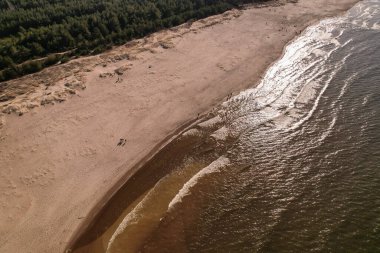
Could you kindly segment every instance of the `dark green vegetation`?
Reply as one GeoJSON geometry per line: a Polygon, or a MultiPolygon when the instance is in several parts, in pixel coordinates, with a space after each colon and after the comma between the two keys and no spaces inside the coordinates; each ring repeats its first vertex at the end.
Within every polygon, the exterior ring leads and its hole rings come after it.
{"type": "Polygon", "coordinates": [[[80,0],[0,0],[0,81],[9,79],[26,74],[38,71],[45,67],[59,62],[66,61],[73,56],[81,55],[96,54],[110,48],[114,45],[119,45],[134,38],[138,38],[158,30],[178,25],[192,19],[197,19],[224,12],[238,5],[255,1],[253,0],[80,0]]]}

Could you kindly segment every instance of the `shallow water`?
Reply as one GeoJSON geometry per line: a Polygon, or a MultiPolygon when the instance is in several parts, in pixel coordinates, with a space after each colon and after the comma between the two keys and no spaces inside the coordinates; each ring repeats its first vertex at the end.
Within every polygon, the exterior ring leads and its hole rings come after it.
{"type": "Polygon", "coordinates": [[[122,203],[131,211],[114,223],[112,234],[105,242],[103,252],[341,252],[380,252],[380,0],[367,0],[358,4],[344,16],[325,20],[305,30],[301,36],[288,45],[282,58],[269,69],[260,84],[255,88],[244,91],[224,103],[213,112],[212,119],[197,126],[178,139],[171,150],[178,150],[176,154],[170,153],[170,148],[161,155],[159,163],[154,163],[160,173],[147,189],[141,189],[140,200],[122,203]]]}

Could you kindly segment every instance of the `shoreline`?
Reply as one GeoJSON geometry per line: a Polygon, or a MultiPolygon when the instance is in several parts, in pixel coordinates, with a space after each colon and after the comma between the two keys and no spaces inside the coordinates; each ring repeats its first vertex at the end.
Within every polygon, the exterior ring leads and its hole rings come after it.
{"type": "MultiPolygon", "coordinates": [[[[207,111],[203,113],[201,117],[191,120],[187,123],[181,126],[177,129],[172,134],[168,136],[158,145],[152,150],[152,154],[146,157],[137,164],[136,165],[136,169],[131,169],[130,173],[121,179],[116,186],[116,190],[111,192],[105,196],[101,203],[100,209],[94,208],[95,215],[93,215],[93,218],[88,220],[86,225],[80,228],[76,234],[75,234],[65,250],[65,252],[72,252],[73,249],[76,253],[77,248],[75,246],[77,241],[86,233],[90,226],[97,222],[99,218],[98,215],[100,215],[103,209],[113,198],[124,185],[128,183],[128,180],[132,177],[149,162],[163,149],[173,141],[183,134],[183,133],[192,128],[199,123],[207,119],[212,110],[230,96],[229,94],[221,100],[217,102],[212,106],[207,111]]],[[[283,46],[281,55],[269,65],[266,68],[262,73],[265,74],[269,68],[280,59],[282,58],[285,52],[286,47],[294,41],[304,33],[305,29],[319,22],[324,19],[329,18],[338,17],[345,14],[348,10],[361,1],[362,0],[357,0],[354,4],[347,9],[340,12],[334,15],[314,20],[314,22],[311,22],[283,46]]],[[[260,78],[252,85],[245,88],[245,89],[250,88],[255,86],[259,83],[262,78],[260,74],[260,78]]],[[[272,6],[257,7],[253,7],[248,4],[247,8],[268,8],[272,6]]],[[[244,90],[240,90],[230,94],[233,96],[244,90]]]]}
{"type": "Polygon", "coordinates": [[[158,154],[164,148],[177,138],[187,131],[195,125],[202,121],[203,116],[202,118],[190,120],[178,128],[173,131],[173,133],[166,137],[159,143],[141,160],[136,164],[124,175],[119,179],[117,183],[104,194],[103,198],[97,205],[93,207],[88,216],[93,217],[89,219],[85,219],[81,226],[73,235],[64,252],[70,252],[78,239],[97,221],[97,217],[101,212],[104,208],[128,181],[130,179],[142,168],[158,154]]]}
{"type": "MultiPolygon", "coordinates": [[[[236,87],[234,84],[230,84],[225,87],[223,87],[222,91],[220,91],[215,94],[207,94],[207,89],[218,89],[218,86],[212,85],[211,86],[213,87],[208,87],[210,83],[211,82],[217,83],[218,81],[219,80],[224,80],[224,76],[227,80],[227,81],[224,82],[227,83],[232,81],[234,80],[229,80],[228,79],[229,78],[224,75],[224,72],[228,75],[230,71],[239,72],[239,69],[238,67],[243,65],[248,62],[249,64],[250,60],[245,59],[243,60],[240,58],[237,59],[238,62],[241,61],[239,65],[238,63],[236,68],[236,63],[234,66],[233,59],[228,59],[227,63],[221,66],[216,66],[217,68],[213,70],[214,71],[218,69],[222,70],[218,74],[220,79],[213,79],[215,80],[209,81],[205,81],[204,86],[200,86],[200,90],[207,95],[203,95],[203,97],[207,97],[211,100],[205,105],[201,106],[199,106],[196,108],[184,113],[186,116],[185,118],[184,115],[178,115],[177,119],[173,122],[167,126],[166,127],[163,131],[164,132],[166,137],[162,139],[162,133],[157,134],[154,138],[147,143],[144,143],[140,145],[145,147],[140,148],[139,152],[141,156],[141,153],[144,153],[144,155],[135,159],[132,159],[134,160],[127,163],[126,164],[126,159],[130,159],[133,154],[129,156],[125,157],[124,156],[123,154],[117,154],[118,164],[114,162],[111,166],[113,167],[113,171],[109,173],[108,178],[111,178],[109,182],[103,183],[106,185],[99,188],[105,187],[103,191],[98,190],[94,191],[88,190],[87,194],[84,194],[77,198],[78,200],[74,203],[73,203],[71,208],[69,208],[70,211],[65,214],[67,216],[63,216],[59,217],[58,222],[56,222],[56,226],[61,225],[59,221],[60,219],[61,221],[63,217],[72,217],[72,220],[75,222],[71,221],[71,226],[69,222],[69,225],[64,227],[69,230],[65,233],[58,235],[54,237],[58,238],[63,235],[64,239],[62,240],[66,241],[65,243],[58,245],[51,244],[54,242],[52,242],[51,241],[49,245],[41,246],[36,245],[42,241],[33,237],[33,233],[29,233],[29,239],[33,238],[32,240],[36,241],[34,242],[36,243],[32,244],[32,249],[38,250],[40,252],[48,252],[52,250],[57,251],[64,251],[69,249],[82,233],[85,233],[87,226],[94,222],[96,222],[94,218],[101,210],[107,203],[112,197],[125,183],[131,177],[142,167],[151,159],[163,148],[174,139],[175,139],[177,135],[178,135],[193,124],[198,120],[198,118],[194,120],[196,113],[193,112],[195,111],[202,112],[211,110],[222,101],[223,101],[227,94],[231,93],[231,91],[234,92],[238,92],[244,89],[252,86],[257,84],[257,83],[261,78],[261,77],[270,66],[272,64],[278,59],[280,58],[283,53],[284,48],[296,38],[300,34],[295,34],[290,40],[286,41],[286,42],[281,48],[281,52],[279,55],[278,52],[280,49],[273,50],[276,52],[266,52],[272,54],[270,57],[266,55],[266,59],[264,62],[260,62],[261,68],[260,70],[250,74],[250,76],[239,77],[236,81],[236,77],[234,77],[236,82],[236,87]],[[77,214],[83,212],[73,211],[71,210],[80,209],[79,201],[83,199],[84,198],[94,198],[89,203],[87,199],[87,204],[92,205],[90,208],[86,207],[86,211],[84,211],[85,215],[83,219],[79,222],[79,220],[75,218],[73,218],[74,215],[70,215],[66,214],[69,213],[69,214],[73,212],[77,214]],[[150,149],[150,144],[154,144],[152,149],[151,147],[150,149]],[[181,119],[182,117],[182,121],[176,121],[176,120],[181,119]],[[173,132],[172,129],[176,129],[173,132]],[[93,197],[94,195],[98,197],[93,197]],[[194,116],[189,116],[192,115],[194,116]],[[179,129],[178,127],[179,124],[179,129]]],[[[315,17],[311,18],[303,23],[301,23],[302,29],[302,31],[308,26],[324,18],[335,16],[336,16],[352,7],[352,6],[359,1],[355,0],[344,0],[346,1],[342,1],[342,6],[339,6],[340,3],[336,3],[336,6],[331,10],[325,11],[328,13],[321,13],[319,17],[318,15],[315,17]]],[[[10,244],[6,237],[5,243],[4,241],[0,239],[0,249],[4,249],[8,250],[12,249],[18,251],[16,250],[21,250],[20,252],[25,252],[22,250],[25,250],[29,247],[26,247],[23,242],[13,240],[10,244]]],[[[28,214],[29,212],[29,219],[26,220],[26,223],[24,217],[28,215],[23,215],[22,217],[24,220],[20,226],[16,224],[14,227],[15,228],[12,232],[11,234],[14,235],[25,235],[25,233],[21,233],[16,231],[24,228],[23,227],[22,225],[27,225],[29,226],[29,232],[34,231],[33,222],[31,222],[31,225],[28,225],[30,222],[30,218],[36,216],[34,211],[34,215],[30,215],[30,214],[29,210],[25,213],[28,214]]],[[[86,76],[84,78],[87,86],[89,89],[92,82],[96,82],[93,80],[99,80],[98,76],[104,71],[99,71],[99,67],[97,66],[96,65],[90,74],[90,77],[86,76]],[[87,85],[89,82],[90,84],[90,85],[87,85]]],[[[254,8],[250,8],[246,10],[243,10],[241,14],[237,17],[235,17],[225,22],[232,22],[235,24],[233,25],[238,25],[238,19],[243,19],[240,17],[245,15],[246,20],[250,18],[248,14],[246,13],[250,13],[253,14],[258,11],[258,10],[254,10],[254,8]]],[[[20,119],[19,118],[14,116],[13,116],[8,117],[7,115],[7,120],[9,120],[10,124],[5,126],[4,130],[3,131],[7,134],[11,136],[15,133],[9,132],[10,126],[20,119]]],[[[205,33],[209,32],[213,29],[212,27],[218,26],[219,29],[223,29],[219,27],[222,26],[228,26],[224,22],[223,20],[221,23],[212,24],[211,26],[208,26],[194,34],[205,33]]],[[[81,184],[81,180],[86,180],[86,174],[90,173],[89,169],[82,174],[82,178],[79,179],[79,181],[75,181],[70,185],[77,185],[77,186],[73,191],[81,189],[81,186],[77,184],[81,184]]],[[[159,53],[163,52],[164,55],[166,50],[166,52],[173,50],[171,51],[180,50],[177,46],[178,46],[178,43],[181,43],[182,36],[179,40],[179,42],[174,39],[174,43],[173,41],[174,46],[175,47],[164,50],[158,49],[159,53]]],[[[40,113],[37,110],[42,110],[38,108],[37,107],[36,111],[35,113],[33,109],[30,113],[27,113],[24,117],[28,118],[29,119],[35,119],[36,115],[40,113]]],[[[116,67],[118,68],[123,67],[123,63],[124,65],[125,63],[124,59],[120,61],[115,64],[109,64],[107,67],[102,67],[102,69],[106,68],[110,68],[110,66],[109,65],[112,65],[112,68],[116,67]]],[[[65,102],[64,104],[60,105],[56,105],[53,107],[63,107],[75,100],[79,100],[82,98],[78,98],[74,97],[76,98],[70,98],[71,101],[65,102]]],[[[274,8],[272,9],[279,8],[284,8],[287,10],[293,8],[288,6],[294,4],[292,3],[287,3],[286,5],[277,7],[265,7],[268,8],[274,8]]],[[[48,108],[42,108],[42,109],[46,115],[45,117],[49,116],[51,113],[46,111],[51,110],[54,108],[49,106],[48,108]]],[[[149,61],[149,57],[144,55],[141,59],[143,60],[139,59],[136,61],[142,61],[146,66],[145,62],[151,62],[149,61]]],[[[155,121],[153,124],[149,124],[144,127],[149,128],[153,129],[156,126],[155,121]]],[[[98,158],[100,165],[95,165],[98,167],[102,168],[101,160],[103,160],[101,158],[106,156],[100,156],[98,158]]],[[[44,176],[39,176],[41,177],[37,177],[36,181],[42,181],[46,179],[44,176]]],[[[319,5],[323,5],[323,2],[327,5],[329,1],[325,0],[326,1],[321,1],[315,5],[321,4],[319,5]]],[[[13,142],[13,144],[18,145],[20,144],[20,139],[15,139],[17,140],[13,142]]],[[[97,177],[99,182],[103,180],[102,177],[104,175],[101,175],[97,177]]],[[[89,98],[85,95],[86,91],[83,91],[83,97],[84,95],[85,99],[89,98]]],[[[19,176],[23,174],[21,173],[15,173],[17,177],[21,177],[19,176]]],[[[260,54],[259,56],[252,57],[255,59],[253,60],[257,60],[257,58],[260,58],[260,54]]],[[[49,233],[48,232],[45,239],[49,239],[49,233]]],[[[249,40],[255,38],[255,36],[254,36],[246,41],[247,42],[251,41],[249,40]]],[[[137,124],[142,119],[138,119],[140,117],[137,117],[137,124]]],[[[189,31],[188,37],[194,33],[190,32],[189,31]]],[[[150,53],[143,52],[140,54],[148,54],[150,53]]],[[[161,117],[156,118],[152,119],[153,121],[158,119],[161,117]]],[[[125,70],[127,76],[129,70],[125,70]]],[[[243,70],[244,74],[246,74],[250,72],[248,71],[244,72],[243,70]]],[[[297,3],[298,5],[304,2],[301,0],[300,3],[297,3]]],[[[33,201],[32,200],[30,204],[31,206],[33,205],[33,201]]],[[[46,242],[44,243],[48,243],[48,241],[47,240],[41,240],[46,242]]],[[[260,8],[259,10],[265,10],[265,8],[260,8]]],[[[247,26],[247,24],[250,25],[250,23],[249,22],[244,24],[247,26]]],[[[75,108],[75,106],[71,107],[73,108],[69,108],[69,110],[75,108]]],[[[111,146],[107,144],[107,148],[110,148],[111,146]]],[[[50,188],[49,184],[46,184],[49,186],[45,187],[46,188],[50,188]]],[[[223,14],[220,15],[216,15],[219,16],[219,17],[225,15],[223,14]]],[[[1,162],[5,162],[0,160],[0,165],[2,165],[1,162]]],[[[41,192],[41,191],[36,190],[38,196],[38,192],[41,192]]],[[[229,27],[228,27],[223,28],[228,30],[229,27]]],[[[281,41],[277,43],[281,44],[283,42],[281,41]]],[[[22,169],[24,167],[22,166],[18,166],[22,169]]],[[[85,203],[81,205],[84,207],[86,203],[85,203]]],[[[105,80],[103,79],[99,79],[104,82],[105,80]]],[[[79,143],[75,143],[79,145],[82,143],[80,142],[79,143]]],[[[187,48],[188,44],[183,48],[187,48]]],[[[207,45],[205,48],[209,47],[210,45],[207,45]]],[[[191,57],[191,53],[187,55],[191,57]]],[[[128,75],[126,79],[128,83],[128,75]]],[[[66,196],[70,197],[70,193],[66,196]]],[[[51,223],[52,222],[48,221],[47,224],[51,223]]],[[[50,232],[54,231],[54,227],[50,232]]],[[[300,29],[297,25],[297,30],[300,29]]],[[[172,107],[173,106],[172,104],[168,107],[172,107]]],[[[35,121],[32,122],[39,122],[39,120],[35,121]]],[[[5,152],[1,149],[0,148],[0,153],[1,151],[5,152]]],[[[195,96],[197,96],[197,92],[196,91],[195,96]]],[[[96,173],[98,173],[102,170],[98,170],[98,172],[96,173]]],[[[42,189],[42,192],[45,190],[47,189],[42,189]]],[[[296,12],[298,11],[296,10],[292,10],[296,12]]],[[[172,33],[172,30],[168,31],[172,33]]],[[[269,38],[273,40],[275,38],[269,38]]],[[[91,62],[93,58],[91,58],[90,62],[91,62]]],[[[165,79],[164,81],[160,81],[165,83],[165,79]]],[[[185,93],[182,95],[186,95],[186,91],[185,93]]],[[[82,95],[82,92],[78,94],[82,95]]],[[[89,151],[90,154],[93,151],[89,151]]],[[[10,158],[10,155],[6,156],[10,158]]],[[[13,159],[9,159],[10,162],[13,159]]],[[[26,232],[26,235],[28,235],[28,232],[26,232]]],[[[24,240],[28,240],[26,237],[24,240]]],[[[117,52],[118,49],[114,50],[117,52]]],[[[50,174],[49,170],[47,173],[50,174]]],[[[38,199],[37,201],[36,200],[38,206],[38,199]]],[[[136,75],[139,74],[138,71],[136,75]]],[[[58,111],[60,110],[56,111],[54,112],[60,112],[58,111]]],[[[279,36],[281,38],[282,36],[283,35],[279,36]]],[[[199,100],[202,101],[202,98],[199,100]]],[[[272,28],[272,32],[274,31],[272,28]]],[[[290,37],[292,36],[286,35],[290,37]]],[[[148,38],[150,37],[152,36],[148,36],[148,38]]],[[[142,79],[138,79],[136,80],[140,80],[142,79]]],[[[182,94],[181,92],[178,94],[182,94]]],[[[54,133],[55,129],[53,129],[54,133]]],[[[37,151],[38,153],[38,149],[37,147],[37,151]]],[[[212,70],[210,70],[211,73],[212,71],[212,70]]],[[[189,83],[191,80],[190,78],[189,83]]],[[[85,121],[83,124],[86,123],[85,121]]],[[[146,133],[149,133],[149,129],[148,132],[146,133]]],[[[117,137],[118,139],[118,136],[114,136],[117,137]]],[[[46,153],[42,153],[45,154],[46,156],[46,153]]],[[[265,11],[268,12],[268,10],[265,11]]],[[[269,34],[271,34],[270,31],[269,34]]],[[[193,35],[194,36],[196,36],[197,35],[193,35]]],[[[258,48],[260,48],[259,45],[258,48]]],[[[213,61],[210,62],[213,63],[213,61]]],[[[134,68],[134,66],[131,67],[134,68]]],[[[111,82],[111,80],[108,81],[111,82]]],[[[162,114],[165,115],[165,114],[166,113],[162,114]]],[[[307,10],[310,11],[312,10],[307,10]]],[[[199,22],[201,21],[196,21],[199,22]]],[[[211,44],[212,47],[212,42],[211,44]]],[[[242,45],[237,45],[240,46],[242,45]]],[[[116,100],[115,103],[117,102],[116,100]]],[[[195,102],[197,101],[192,101],[195,102]]],[[[177,105],[178,107],[178,102],[177,105]]],[[[39,137],[42,138],[44,137],[39,137]]],[[[16,157],[17,159],[17,154],[16,157]]],[[[85,158],[88,159],[90,158],[85,158]]],[[[12,163],[7,163],[10,164],[12,163]]],[[[67,165],[69,164],[64,164],[67,165]]],[[[54,174],[53,177],[55,176],[54,174]]],[[[51,186],[52,187],[55,185],[51,186]]],[[[97,188],[92,188],[95,189],[97,188]]],[[[58,206],[61,207],[63,206],[58,206]]],[[[1,238],[1,233],[0,236],[1,238]]]]}

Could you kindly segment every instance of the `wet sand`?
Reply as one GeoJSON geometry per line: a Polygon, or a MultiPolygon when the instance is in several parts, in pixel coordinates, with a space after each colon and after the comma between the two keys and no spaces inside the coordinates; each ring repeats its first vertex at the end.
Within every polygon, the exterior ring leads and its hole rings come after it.
{"type": "Polygon", "coordinates": [[[215,131],[223,124],[223,120],[217,121],[212,124],[208,124],[209,119],[214,120],[216,112],[212,111],[205,116],[194,122],[180,132],[174,139],[158,152],[152,159],[147,162],[128,180],[106,204],[100,211],[90,225],[88,230],[79,237],[72,245],[73,252],[80,253],[88,252],[95,253],[105,252],[108,244],[114,233],[125,217],[129,213],[139,205],[143,198],[150,194],[149,199],[155,198],[156,200],[149,204],[140,206],[145,210],[151,214],[151,217],[145,216],[147,219],[141,229],[137,229],[132,241],[126,241],[123,250],[130,252],[136,251],[144,241],[146,235],[156,226],[162,214],[167,211],[169,201],[175,196],[182,187],[191,177],[218,157],[218,155],[226,150],[226,146],[220,146],[210,135],[215,131]],[[156,185],[159,180],[161,183],[162,187],[156,185]],[[155,191],[149,191],[155,186],[155,191]],[[181,170],[176,170],[179,168],[184,168],[181,170]],[[172,173],[175,171],[179,173],[172,173]]]}
{"type": "Polygon", "coordinates": [[[0,104],[2,111],[12,114],[0,114],[1,193],[0,198],[0,252],[63,252],[74,243],[109,199],[111,195],[181,128],[224,99],[229,94],[254,85],[268,66],[281,55],[284,46],[308,25],[322,18],[339,14],[352,6],[357,0],[333,1],[329,0],[311,1],[302,0],[297,3],[288,3],[277,7],[255,8],[250,7],[245,10],[236,10],[159,33],[118,48],[99,56],[82,58],[66,65],[47,69],[38,74],[11,81],[2,87],[2,92],[16,98],[0,104]],[[42,82],[44,78],[50,81],[49,86],[42,82]]]}

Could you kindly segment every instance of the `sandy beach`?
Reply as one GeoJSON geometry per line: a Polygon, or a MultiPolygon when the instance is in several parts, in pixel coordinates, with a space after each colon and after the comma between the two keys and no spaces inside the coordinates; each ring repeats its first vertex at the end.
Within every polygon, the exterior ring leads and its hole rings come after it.
{"type": "Polygon", "coordinates": [[[63,65],[54,66],[36,74],[0,84],[0,202],[0,252],[64,252],[86,227],[96,213],[119,187],[147,160],[184,126],[190,123],[222,101],[230,94],[256,84],[268,66],[280,56],[284,46],[309,25],[323,18],[339,15],[354,5],[359,0],[301,0],[296,3],[272,3],[267,6],[249,6],[242,10],[235,10],[153,34],[145,38],[131,42],[100,55],[77,59],[63,65]]]}

